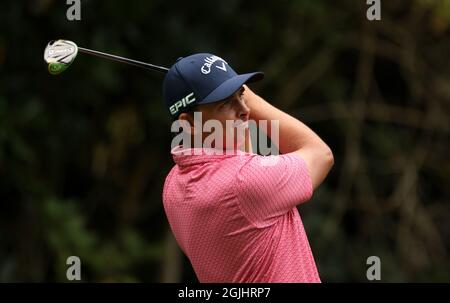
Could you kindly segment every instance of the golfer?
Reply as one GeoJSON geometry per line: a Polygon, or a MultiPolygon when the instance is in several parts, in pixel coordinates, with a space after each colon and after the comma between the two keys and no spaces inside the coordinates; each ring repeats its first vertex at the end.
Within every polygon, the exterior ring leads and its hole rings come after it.
{"type": "MultiPolygon", "coordinates": [[[[189,259],[200,282],[320,282],[320,278],[302,221],[296,206],[311,199],[313,192],[323,181],[333,165],[333,153],[324,141],[302,122],[278,109],[253,92],[246,84],[263,79],[263,74],[259,72],[238,75],[224,59],[211,54],[202,53],[181,58],[171,67],[164,80],[163,89],[165,102],[172,119],[189,126],[188,133],[193,136],[198,135],[204,140],[212,131],[193,126],[199,123],[198,114],[201,114],[201,125],[214,120],[222,126],[224,140],[212,146],[176,146],[171,151],[175,164],[165,180],[163,195],[163,205],[172,231],[180,248],[189,259]],[[226,140],[232,131],[226,120],[242,125],[253,119],[258,123],[262,121],[278,121],[278,143],[279,155],[260,156],[252,151],[248,132],[234,140],[226,140]]],[[[275,135],[268,131],[269,138],[275,135]]]]}

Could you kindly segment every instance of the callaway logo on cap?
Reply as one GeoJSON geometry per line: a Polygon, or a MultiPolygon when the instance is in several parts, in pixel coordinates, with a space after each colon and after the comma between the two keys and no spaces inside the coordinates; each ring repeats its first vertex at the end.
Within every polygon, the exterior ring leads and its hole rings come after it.
{"type": "Polygon", "coordinates": [[[163,85],[163,92],[166,105],[172,117],[176,118],[183,112],[188,112],[195,104],[204,104],[216,102],[223,100],[229,97],[239,89],[244,84],[260,80],[264,77],[263,73],[259,72],[248,73],[239,75],[230,67],[226,61],[219,57],[208,53],[201,53],[178,59],[176,63],[172,66],[166,75],[163,85]]]}

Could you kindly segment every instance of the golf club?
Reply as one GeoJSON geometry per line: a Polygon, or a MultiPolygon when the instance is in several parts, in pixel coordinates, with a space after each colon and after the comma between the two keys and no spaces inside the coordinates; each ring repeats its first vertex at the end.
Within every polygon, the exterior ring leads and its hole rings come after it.
{"type": "Polygon", "coordinates": [[[75,59],[78,53],[79,52],[99,57],[132,65],[147,69],[166,73],[169,69],[167,68],[147,63],[119,56],[79,47],[72,41],[59,39],[61,40],[53,40],[49,42],[44,51],[44,59],[48,65],[48,70],[51,74],[56,75],[61,73],[67,69],[75,59]]]}

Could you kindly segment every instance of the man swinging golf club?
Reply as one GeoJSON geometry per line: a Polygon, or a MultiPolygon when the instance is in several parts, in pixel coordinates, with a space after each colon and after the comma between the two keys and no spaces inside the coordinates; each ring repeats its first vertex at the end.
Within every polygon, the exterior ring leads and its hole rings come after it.
{"type": "MultiPolygon", "coordinates": [[[[264,78],[260,72],[239,75],[220,57],[202,53],[179,59],[169,70],[164,80],[163,89],[166,106],[172,118],[189,126],[188,133],[193,136],[200,135],[203,140],[211,133],[194,126],[197,122],[194,112],[201,113],[203,125],[212,120],[217,121],[223,128],[223,143],[214,145],[212,149],[199,146],[177,146],[171,150],[175,164],[166,179],[163,192],[163,204],[171,228],[179,246],[189,259],[200,282],[321,282],[306,234],[296,206],[311,199],[313,192],[323,181],[333,165],[333,156],[329,147],[309,128],[298,120],[273,106],[254,93],[246,84],[264,78]],[[227,125],[226,120],[248,122],[279,121],[279,155],[261,156],[252,152],[248,131],[243,139],[245,144],[241,146],[234,140],[225,141],[231,130],[227,125]],[[232,149],[236,153],[224,153],[232,149]]],[[[274,136],[269,130],[268,137],[274,136]]]]}

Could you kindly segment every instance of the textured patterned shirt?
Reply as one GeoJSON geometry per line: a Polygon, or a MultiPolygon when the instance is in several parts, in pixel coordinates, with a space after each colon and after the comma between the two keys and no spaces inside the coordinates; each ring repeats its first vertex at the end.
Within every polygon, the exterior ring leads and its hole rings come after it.
{"type": "Polygon", "coordinates": [[[207,150],[184,149],[177,147],[171,151],[176,164],[166,178],[163,194],[163,204],[171,228],[179,246],[189,259],[200,282],[321,282],[302,222],[296,206],[312,197],[312,185],[310,176],[304,160],[295,153],[266,157],[255,154],[244,153],[229,155],[213,155],[207,150]]]}

